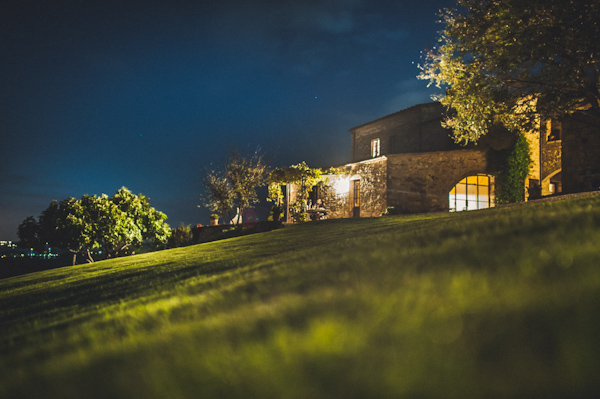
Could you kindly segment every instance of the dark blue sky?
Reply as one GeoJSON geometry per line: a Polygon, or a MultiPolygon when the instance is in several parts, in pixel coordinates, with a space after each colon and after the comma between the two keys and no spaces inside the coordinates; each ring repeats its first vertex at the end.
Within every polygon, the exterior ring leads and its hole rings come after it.
{"type": "Polygon", "coordinates": [[[284,166],[304,161],[313,166],[341,165],[349,161],[350,141],[349,128],[430,99],[426,83],[417,79],[420,51],[435,45],[439,29],[438,9],[454,5],[453,0],[391,1],[363,0],[273,1],[95,0],[11,0],[0,4],[0,239],[16,239],[17,225],[28,215],[38,216],[51,200],[93,194],[112,194],[122,186],[150,197],[152,206],[168,214],[170,225],[207,223],[208,211],[198,208],[204,166],[224,163],[230,145],[244,152],[260,147],[273,166],[284,166]]]}

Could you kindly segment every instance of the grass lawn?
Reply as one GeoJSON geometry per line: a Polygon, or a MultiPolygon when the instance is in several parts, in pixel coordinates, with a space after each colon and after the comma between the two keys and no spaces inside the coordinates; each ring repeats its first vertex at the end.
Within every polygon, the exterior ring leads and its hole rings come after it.
{"type": "Polygon", "coordinates": [[[188,247],[41,272],[0,280],[0,398],[519,398],[600,398],[600,196],[465,213],[311,222],[274,231],[188,247]]]}

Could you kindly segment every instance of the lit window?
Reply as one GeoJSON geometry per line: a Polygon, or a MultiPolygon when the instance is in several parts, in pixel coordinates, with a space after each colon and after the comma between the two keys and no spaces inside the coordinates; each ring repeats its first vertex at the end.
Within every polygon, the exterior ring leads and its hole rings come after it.
{"type": "Polygon", "coordinates": [[[375,139],[371,141],[371,156],[374,158],[380,156],[380,139],[375,139]]]}
{"type": "Polygon", "coordinates": [[[483,209],[495,206],[493,191],[493,177],[486,175],[477,175],[473,176],[469,176],[461,180],[449,193],[449,208],[450,212],[483,209]]]}

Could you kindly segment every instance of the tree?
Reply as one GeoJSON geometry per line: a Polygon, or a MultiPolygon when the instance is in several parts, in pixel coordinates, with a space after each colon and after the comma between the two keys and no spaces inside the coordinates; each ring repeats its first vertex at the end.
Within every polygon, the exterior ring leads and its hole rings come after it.
{"type": "MultiPolygon", "coordinates": [[[[94,262],[89,250],[96,248],[103,250],[109,256],[117,256],[121,250],[132,244],[141,245],[142,238],[140,228],[133,223],[132,215],[121,209],[115,203],[115,199],[107,196],[104,194],[100,196],[94,196],[84,195],[80,201],[84,210],[84,231],[85,249],[88,256],[88,261],[94,262]]],[[[125,188],[121,188],[118,192],[125,188]]]]}
{"type": "MultiPolygon", "coordinates": [[[[219,212],[220,216],[226,216],[230,221],[235,207],[237,206],[239,216],[250,206],[258,202],[257,188],[265,184],[266,176],[268,172],[268,166],[264,160],[262,155],[257,151],[250,157],[243,156],[233,148],[230,152],[224,171],[213,170],[209,170],[206,174],[204,181],[205,193],[202,198],[205,206],[214,211],[219,212]]],[[[238,217],[237,224],[240,221],[238,217]]]]}
{"type": "Polygon", "coordinates": [[[148,198],[140,194],[136,196],[123,186],[111,199],[107,195],[95,196],[84,195],[79,201],[72,197],[59,201],[52,201],[48,208],[41,213],[36,224],[33,217],[27,218],[19,227],[19,232],[24,235],[22,239],[32,240],[68,250],[73,254],[73,264],[77,263],[77,255],[81,253],[85,254],[88,262],[94,262],[91,251],[95,249],[101,250],[109,257],[122,255],[124,250],[137,248],[146,240],[157,245],[165,244],[172,232],[166,222],[167,216],[150,206],[148,198]],[[35,226],[36,232],[31,232],[35,226]]]}
{"type": "Polygon", "coordinates": [[[218,171],[213,169],[208,171],[205,176],[204,181],[205,193],[202,198],[205,205],[207,207],[212,211],[218,212],[221,217],[225,217],[229,220],[231,220],[234,207],[233,202],[234,200],[232,187],[225,173],[226,172],[218,171]]]}
{"type": "Polygon", "coordinates": [[[445,10],[441,16],[445,26],[441,34],[439,46],[427,52],[420,76],[446,91],[436,98],[452,112],[443,123],[447,127],[453,129],[455,140],[464,142],[475,141],[488,132],[493,124],[500,123],[511,131],[526,131],[536,127],[541,119],[556,119],[566,116],[576,117],[576,112],[586,116],[596,126],[600,126],[600,0],[457,0],[460,10],[445,10]]]}
{"type": "MultiPolygon", "coordinates": [[[[266,175],[268,171],[268,167],[264,161],[262,156],[257,150],[251,157],[245,157],[239,154],[236,150],[231,149],[228,162],[226,166],[226,174],[232,188],[234,198],[238,208],[239,215],[242,215],[244,210],[250,206],[258,202],[258,197],[256,191],[257,188],[265,184],[266,175]]],[[[237,223],[241,222],[239,217],[237,223]]]]}
{"type": "Polygon", "coordinates": [[[33,216],[28,216],[18,227],[17,233],[20,241],[19,244],[22,247],[28,247],[33,248],[40,249],[41,245],[40,241],[38,236],[39,226],[36,220],[33,216]]]}
{"type": "Polygon", "coordinates": [[[190,225],[185,225],[182,223],[178,227],[172,230],[172,233],[169,239],[168,245],[170,248],[183,247],[189,245],[191,245],[193,241],[193,237],[192,230],[190,225]]]}
{"type": "Polygon", "coordinates": [[[146,240],[157,246],[161,246],[167,243],[171,233],[171,229],[166,222],[167,216],[163,213],[150,206],[149,199],[141,194],[136,195],[126,188],[122,186],[111,199],[120,211],[124,213],[127,217],[119,220],[119,230],[117,235],[109,242],[109,253],[116,255],[121,251],[127,248],[135,248],[141,246],[142,242],[146,240]]]}
{"type": "Polygon", "coordinates": [[[70,251],[73,255],[73,266],[77,261],[77,254],[81,252],[86,244],[89,240],[85,232],[89,220],[84,214],[84,210],[80,201],[72,197],[70,197],[59,202],[53,200],[48,208],[41,213],[38,222],[39,227],[38,236],[41,243],[46,243],[70,251]]]}

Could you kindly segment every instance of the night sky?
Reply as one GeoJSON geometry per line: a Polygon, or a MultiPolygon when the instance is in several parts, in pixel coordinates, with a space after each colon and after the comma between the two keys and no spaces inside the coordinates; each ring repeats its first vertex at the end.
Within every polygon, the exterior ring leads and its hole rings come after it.
{"type": "Polygon", "coordinates": [[[350,156],[350,128],[431,99],[427,83],[416,78],[421,51],[435,45],[442,26],[437,22],[439,9],[455,5],[452,0],[392,1],[355,0],[273,1],[105,0],[8,0],[0,4],[0,240],[17,240],[16,227],[29,215],[38,216],[54,199],[106,193],[110,196],[122,186],[150,197],[151,205],[167,214],[169,225],[207,223],[209,211],[198,207],[204,169],[211,164],[223,165],[231,145],[246,154],[259,147],[274,168],[304,161],[315,168],[346,164],[350,156]]]}

